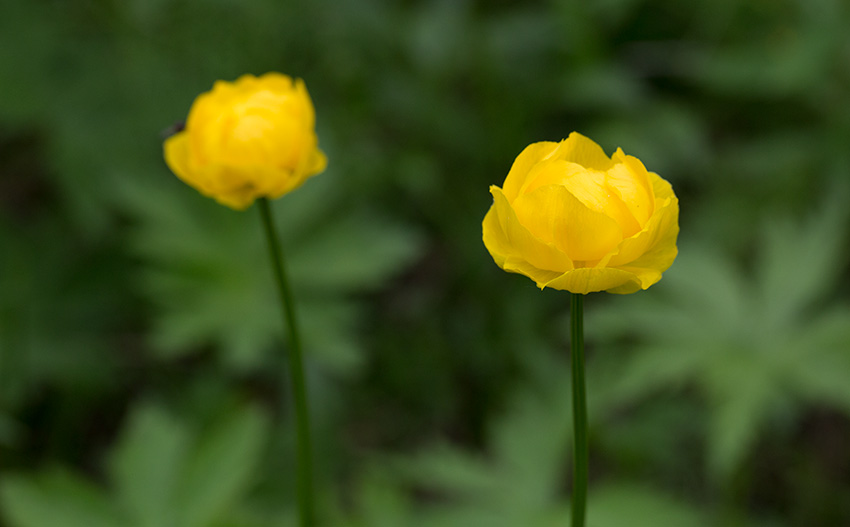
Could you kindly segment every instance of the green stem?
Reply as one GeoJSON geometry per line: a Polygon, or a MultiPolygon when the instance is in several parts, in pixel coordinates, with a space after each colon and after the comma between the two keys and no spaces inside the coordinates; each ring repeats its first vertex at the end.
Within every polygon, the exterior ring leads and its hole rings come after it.
{"type": "Polygon", "coordinates": [[[583,295],[572,293],[571,298],[571,356],[574,438],[573,488],[572,511],[572,527],[585,527],[585,518],[588,472],[587,408],[586,403],[583,331],[583,295]]]}
{"type": "Polygon", "coordinates": [[[315,513],[312,486],[312,459],[309,417],[302,356],[302,346],[295,314],[295,306],[286,275],[283,258],[272,218],[268,200],[260,197],[258,204],[261,214],[286,325],[288,329],[289,344],[287,348],[290,369],[296,420],[296,433],[297,463],[296,470],[297,498],[301,527],[312,527],[315,523],[315,513]]]}

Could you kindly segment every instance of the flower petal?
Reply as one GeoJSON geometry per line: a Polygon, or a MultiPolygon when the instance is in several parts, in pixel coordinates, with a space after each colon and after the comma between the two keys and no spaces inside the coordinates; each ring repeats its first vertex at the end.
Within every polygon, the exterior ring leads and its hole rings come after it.
{"type": "Polygon", "coordinates": [[[666,245],[653,249],[631,265],[618,267],[619,269],[633,273],[637,276],[640,281],[640,288],[646,289],[660,280],[664,271],[670,267],[675,259],[678,253],[677,247],[666,245]]]}
{"type": "Polygon", "coordinates": [[[497,265],[503,268],[508,258],[515,260],[524,260],[537,269],[562,273],[573,268],[572,261],[552,244],[543,242],[535,237],[524,227],[520,223],[517,217],[500,188],[492,186],[490,190],[495,202],[486,215],[482,225],[484,243],[497,265]]]}
{"type": "Polygon", "coordinates": [[[311,175],[318,174],[325,170],[327,166],[327,158],[323,151],[316,148],[309,157],[308,163],[306,168],[306,172],[311,175]]]}
{"type": "MultiPolygon", "coordinates": [[[[600,265],[618,267],[629,264],[637,259],[659,243],[662,238],[669,235],[671,230],[678,230],[678,200],[674,197],[667,198],[649,221],[643,230],[637,234],[624,240],[617,249],[613,251],[600,261],[600,265]]],[[[675,244],[675,237],[671,243],[675,244]]]]}
{"type": "Polygon", "coordinates": [[[666,231],[653,247],[640,257],[626,265],[616,267],[633,273],[640,279],[642,289],[646,289],[661,279],[662,273],[670,267],[678,254],[676,240],[679,230],[678,224],[674,223],[673,227],[666,231]]]}
{"type": "Polygon", "coordinates": [[[184,131],[173,135],[166,139],[164,143],[164,157],[167,165],[178,178],[204,195],[210,197],[215,193],[216,185],[207,177],[205,169],[195,167],[192,155],[190,135],[184,131]]]}
{"type": "MultiPolygon", "coordinates": [[[[572,177],[589,172],[585,168],[575,163],[565,161],[562,159],[548,159],[533,166],[528,175],[525,182],[520,189],[519,195],[523,195],[534,191],[543,186],[552,185],[562,185],[566,186],[572,177]]],[[[594,171],[595,174],[599,174],[601,179],[604,176],[601,172],[594,171]]]]}
{"type": "Polygon", "coordinates": [[[567,139],[563,140],[560,144],[560,148],[556,154],[557,158],[580,165],[586,168],[605,172],[613,166],[612,160],[607,156],[599,145],[590,139],[576,132],[572,132],[567,139]]]}
{"type": "Polygon", "coordinates": [[[638,285],[638,277],[632,273],[621,269],[607,268],[580,268],[569,271],[545,284],[543,286],[579,294],[586,294],[591,292],[606,291],[619,288],[628,288],[630,284],[638,285]]]}
{"type": "MultiPolygon", "coordinates": [[[[633,281],[628,281],[623,285],[605,290],[605,292],[615,294],[630,294],[639,291],[642,287],[640,283],[633,281]]],[[[646,289],[645,287],[642,289],[646,289]]]]}
{"type": "Polygon", "coordinates": [[[679,211],[678,200],[673,193],[670,184],[654,173],[649,173],[658,197],[665,196],[664,203],[650,220],[645,229],[636,236],[623,241],[615,254],[606,256],[599,264],[615,267],[634,273],[640,280],[641,289],[645,289],[660,280],[662,273],[668,269],[678,254],[676,243],[679,231],[678,218],[679,211]]]}
{"type": "Polygon", "coordinates": [[[602,258],[622,241],[622,231],[617,222],[605,214],[591,210],[566,188],[560,185],[548,185],[519,197],[512,205],[521,224],[543,242],[551,243],[570,258],[573,262],[582,261],[598,260],[602,258]]]}
{"type": "Polygon", "coordinates": [[[545,288],[545,284],[562,275],[563,273],[538,269],[524,260],[510,257],[505,260],[504,265],[500,266],[506,271],[521,274],[530,278],[536,282],[537,286],[541,289],[545,288]]]}
{"type": "Polygon", "coordinates": [[[505,196],[509,202],[513,202],[519,194],[519,190],[525,183],[533,167],[537,164],[551,157],[560,144],[553,142],[544,141],[531,144],[526,147],[516,158],[503,184],[503,191],[505,196]]]}
{"type": "Polygon", "coordinates": [[[669,182],[662,178],[657,173],[651,172],[647,172],[648,177],[656,200],[663,200],[667,198],[674,198],[676,197],[669,182]]]}
{"type": "Polygon", "coordinates": [[[190,177],[189,162],[189,146],[188,135],[185,131],[181,131],[167,138],[164,143],[163,148],[164,156],[166,163],[173,173],[185,182],[193,186],[196,186],[189,181],[190,177]]]}
{"type": "MultiPolygon", "coordinates": [[[[292,89],[293,85],[297,86],[299,83],[303,85],[303,81],[300,79],[294,79],[290,76],[277,72],[267,72],[256,78],[257,83],[266,87],[274,91],[285,92],[292,89]]],[[[250,81],[251,75],[245,75],[243,77],[250,81]]],[[[242,77],[235,82],[238,84],[242,77]]]]}
{"type": "Polygon", "coordinates": [[[243,210],[249,207],[257,197],[267,195],[262,183],[269,180],[262,175],[262,167],[245,167],[222,165],[210,165],[198,170],[199,178],[207,184],[204,188],[196,187],[202,193],[217,200],[221,203],[237,210],[243,210]]]}
{"type": "Polygon", "coordinates": [[[256,194],[250,187],[246,187],[243,191],[234,191],[230,193],[220,193],[210,196],[220,203],[235,210],[244,210],[251,206],[256,198],[256,194]]]}
{"type": "Polygon", "coordinates": [[[625,155],[619,147],[613,157],[615,163],[608,171],[608,184],[622,200],[642,228],[655,211],[655,194],[646,168],[636,157],[625,155]]]}

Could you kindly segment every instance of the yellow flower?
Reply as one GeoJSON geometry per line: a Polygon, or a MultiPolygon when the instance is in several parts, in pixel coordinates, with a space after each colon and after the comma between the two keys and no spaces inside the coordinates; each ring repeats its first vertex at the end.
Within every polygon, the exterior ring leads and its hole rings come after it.
{"type": "Polygon", "coordinates": [[[198,96],[191,107],[184,130],[168,138],[164,144],[164,156],[169,168],[182,180],[203,194],[235,209],[246,209],[258,197],[277,198],[301,185],[307,178],[324,170],[327,162],[325,155],[318,149],[314,108],[303,82],[278,73],[268,73],[259,77],[244,75],[234,82],[216,81],[212,90],[198,96]]]}
{"type": "Polygon", "coordinates": [[[530,144],[516,159],[502,187],[490,186],[494,202],[483,222],[483,241],[497,265],[506,271],[522,274],[534,280],[540,288],[548,287],[583,294],[598,291],[625,294],[647,288],[658,281],[677,255],[678,201],[669,183],[656,174],[648,171],[637,158],[626,155],[619,148],[610,159],[595,142],[575,132],[559,143],[543,142],[530,144]]]}

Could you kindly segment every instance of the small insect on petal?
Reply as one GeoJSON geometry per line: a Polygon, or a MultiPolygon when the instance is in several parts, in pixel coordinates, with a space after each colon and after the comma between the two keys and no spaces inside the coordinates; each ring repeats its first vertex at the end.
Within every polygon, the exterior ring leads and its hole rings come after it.
{"type": "Polygon", "coordinates": [[[184,130],[185,128],[185,121],[179,121],[165,129],[160,132],[160,136],[163,140],[184,130]]]}

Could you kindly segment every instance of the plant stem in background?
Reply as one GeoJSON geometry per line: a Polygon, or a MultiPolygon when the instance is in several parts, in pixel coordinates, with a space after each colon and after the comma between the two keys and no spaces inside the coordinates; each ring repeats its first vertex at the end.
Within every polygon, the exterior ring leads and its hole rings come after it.
{"type": "Polygon", "coordinates": [[[259,198],[257,202],[262,217],[272,263],[289,337],[288,354],[295,410],[297,439],[296,443],[297,453],[297,499],[301,527],[311,527],[315,525],[315,514],[312,485],[312,453],[309,418],[302,354],[301,340],[296,319],[294,302],[285,271],[283,258],[271,214],[269,202],[266,198],[259,198]]]}
{"type": "Polygon", "coordinates": [[[585,527],[585,518],[588,472],[587,410],[586,405],[585,375],[583,333],[583,294],[571,293],[571,359],[573,411],[574,447],[573,472],[572,527],[585,527]]]}

